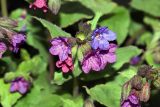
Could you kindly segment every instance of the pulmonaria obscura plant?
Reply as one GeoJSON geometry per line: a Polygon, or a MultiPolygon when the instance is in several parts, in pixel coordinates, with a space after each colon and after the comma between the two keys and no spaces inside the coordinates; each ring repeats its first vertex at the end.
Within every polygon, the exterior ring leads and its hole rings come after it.
{"type": "Polygon", "coordinates": [[[160,4],[159,0],[128,0],[124,2],[123,0],[16,0],[1,0],[0,19],[0,107],[159,107],[160,72],[160,4]]]}
{"type": "MultiPolygon", "coordinates": [[[[117,47],[116,44],[112,43],[109,43],[109,41],[113,41],[116,40],[116,34],[107,28],[105,27],[99,27],[92,31],[89,31],[88,34],[86,34],[82,32],[77,33],[76,38],[68,38],[62,37],[54,38],[51,40],[51,44],[52,46],[49,51],[53,55],[58,55],[59,57],[59,61],[56,62],[56,66],[58,67],[62,67],[62,71],[65,73],[69,71],[73,71],[73,62],[72,55],[73,57],[71,50],[72,50],[71,48],[75,46],[73,45],[78,45],[78,49],[82,47],[85,43],[88,46],[82,48],[86,48],[87,47],[87,49],[84,49],[82,56],[82,60],[79,60],[81,64],[82,68],[82,71],[83,69],[84,73],[88,73],[92,70],[95,71],[99,71],[104,69],[106,65],[110,63],[114,63],[116,60],[116,56],[115,52],[117,47]],[[87,39],[84,39],[85,37],[87,39]],[[82,37],[83,39],[81,39],[82,37]]],[[[89,25],[87,26],[89,27],[89,25]]],[[[91,28],[87,28],[89,29],[91,28]]],[[[85,30],[84,32],[86,32],[85,30]]]]}

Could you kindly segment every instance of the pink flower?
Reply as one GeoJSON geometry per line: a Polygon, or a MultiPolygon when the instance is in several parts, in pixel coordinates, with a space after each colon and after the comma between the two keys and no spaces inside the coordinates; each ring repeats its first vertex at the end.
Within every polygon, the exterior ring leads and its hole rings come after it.
{"type": "Polygon", "coordinates": [[[62,68],[63,73],[66,73],[70,71],[73,71],[73,67],[74,68],[71,56],[67,56],[69,57],[65,60],[63,61],[60,60],[56,62],[56,66],[59,68],[62,68]]]}
{"type": "Polygon", "coordinates": [[[82,71],[83,69],[84,73],[88,73],[92,70],[97,71],[103,70],[108,63],[114,63],[116,60],[116,56],[115,52],[117,47],[115,44],[109,44],[109,49],[107,50],[92,50],[87,54],[85,56],[82,62],[81,61],[82,67],[82,71]]]}
{"type": "Polygon", "coordinates": [[[34,11],[37,7],[38,8],[43,10],[43,12],[47,12],[48,7],[47,6],[46,2],[48,1],[44,0],[35,0],[34,3],[30,4],[29,8],[30,6],[30,8],[34,8],[34,11]]]}

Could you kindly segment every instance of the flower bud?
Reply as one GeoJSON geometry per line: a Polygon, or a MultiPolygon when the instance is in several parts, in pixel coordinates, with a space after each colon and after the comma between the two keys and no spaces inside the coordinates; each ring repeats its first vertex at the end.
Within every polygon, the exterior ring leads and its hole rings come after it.
{"type": "Polygon", "coordinates": [[[6,18],[1,17],[3,18],[0,18],[0,26],[2,27],[9,28],[13,29],[13,28],[17,27],[18,24],[17,21],[11,19],[4,17],[6,18]]]}
{"type": "Polygon", "coordinates": [[[48,2],[48,6],[52,13],[56,15],[58,12],[61,6],[61,0],[49,0],[48,2]]]}
{"type": "Polygon", "coordinates": [[[91,49],[91,45],[90,47],[89,43],[85,43],[85,44],[80,45],[78,49],[78,58],[80,62],[82,61],[87,52],[89,52],[91,49]]]}
{"type": "Polygon", "coordinates": [[[153,85],[157,88],[160,88],[160,77],[158,78],[157,79],[153,81],[153,85]]]}
{"type": "Polygon", "coordinates": [[[141,90],[143,85],[142,77],[137,75],[135,75],[131,80],[131,84],[132,88],[139,90],[141,90]]]}
{"type": "Polygon", "coordinates": [[[140,93],[140,101],[147,102],[149,100],[150,96],[150,84],[147,82],[146,82],[143,87],[140,93]]]}
{"type": "Polygon", "coordinates": [[[140,76],[145,77],[148,72],[149,74],[152,69],[152,66],[144,65],[143,65],[139,67],[137,75],[138,74],[140,76]]]}
{"type": "Polygon", "coordinates": [[[94,102],[89,99],[87,99],[84,103],[83,107],[95,107],[93,103],[94,102]]]}
{"type": "Polygon", "coordinates": [[[83,35],[88,35],[91,31],[91,26],[87,23],[80,22],[78,26],[79,28],[79,32],[85,34],[83,35]]]}
{"type": "Polygon", "coordinates": [[[122,88],[121,99],[121,101],[123,101],[127,99],[130,93],[131,89],[131,82],[129,81],[125,83],[122,88]]]}
{"type": "Polygon", "coordinates": [[[156,63],[159,64],[160,62],[160,45],[158,45],[154,50],[153,54],[153,58],[156,63]]]}

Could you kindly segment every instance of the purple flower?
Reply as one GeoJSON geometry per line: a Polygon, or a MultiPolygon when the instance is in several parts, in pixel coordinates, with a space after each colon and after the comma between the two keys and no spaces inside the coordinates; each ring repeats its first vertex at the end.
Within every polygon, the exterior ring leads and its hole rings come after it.
{"type": "Polygon", "coordinates": [[[134,56],[136,57],[132,57],[130,61],[130,64],[133,65],[137,65],[140,61],[141,60],[139,56],[134,56]]]}
{"type": "Polygon", "coordinates": [[[61,62],[62,61],[63,61],[67,59],[71,53],[71,49],[69,44],[68,41],[67,43],[68,39],[64,37],[60,37],[58,38],[54,38],[51,42],[52,46],[49,50],[52,55],[58,55],[61,62]]]}
{"type": "Polygon", "coordinates": [[[98,49],[98,48],[102,50],[107,50],[109,46],[109,41],[114,41],[116,38],[116,34],[107,28],[105,27],[100,27],[96,29],[95,29],[92,34],[92,35],[91,39],[92,37],[91,45],[93,49],[98,49]]]}
{"type": "Polygon", "coordinates": [[[121,107],[141,107],[139,99],[136,95],[132,94],[128,96],[128,98],[121,103],[121,107]]]}
{"type": "Polygon", "coordinates": [[[86,73],[89,73],[90,70],[99,71],[104,69],[108,62],[109,63],[114,63],[116,61],[116,57],[115,53],[116,49],[117,46],[115,44],[111,44],[110,43],[109,48],[108,50],[101,50],[103,51],[97,50],[93,50],[86,54],[82,62],[81,61],[82,66],[82,70],[86,73]]]}
{"type": "Polygon", "coordinates": [[[4,44],[6,43],[0,42],[0,58],[2,58],[3,53],[7,50],[7,46],[4,44]]]}
{"type": "Polygon", "coordinates": [[[26,41],[26,39],[25,35],[21,34],[17,34],[13,35],[11,39],[11,43],[13,46],[13,52],[17,53],[19,49],[20,44],[21,44],[26,41]]]}
{"type": "Polygon", "coordinates": [[[30,86],[30,82],[29,82],[22,77],[20,77],[16,78],[16,79],[12,81],[10,88],[10,92],[18,92],[22,94],[24,94],[29,90],[30,86]]]}

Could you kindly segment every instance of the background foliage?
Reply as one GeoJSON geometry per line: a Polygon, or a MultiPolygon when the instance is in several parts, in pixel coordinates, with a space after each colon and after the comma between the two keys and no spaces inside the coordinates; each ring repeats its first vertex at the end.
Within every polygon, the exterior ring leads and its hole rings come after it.
{"type": "MultiPolygon", "coordinates": [[[[138,66],[142,64],[146,64],[153,65],[153,67],[160,67],[160,58],[153,54],[155,49],[160,47],[159,41],[160,39],[160,4],[159,0],[63,0],[58,14],[56,16],[50,12],[44,13],[38,10],[36,11],[28,8],[29,4],[23,0],[8,0],[8,7],[9,17],[13,19],[19,20],[18,32],[25,24],[26,30],[27,40],[18,53],[19,54],[6,54],[0,61],[0,101],[2,107],[67,107],[82,107],[88,98],[94,101],[95,107],[119,107],[121,90],[122,85],[134,75],[136,74],[138,66]],[[84,74],[81,70],[81,68],[78,63],[75,63],[75,69],[73,74],[63,74],[60,70],[55,67],[55,62],[57,58],[50,55],[48,50],[50,46],[49,41],[52,38],[62,35],[68,37],[74,36],[78,30],[78,23],[81,21],[89,21],[93,19],[98,12],[101,12],[101,16],[98,25],[107,27],[117,33],[117,40],[118,48],[116,52],[117,56],[117,62],[107,66],[106,69],[100,72],[92,72],[88,74],[84,74]],[[23,96],[18,93],[11,94],[9,91],[10,84],[3,81],[8,80],[13,76],[19,76],[21,75],[26,76],[31,73],[33,76],[33,85],[29,93],[23,96]],[[135,56],[139,56],[141,60],[139,64],[135,66],[130,64],[130,59],[135,56]],[[25,20],[20,20],[20,17],[25,10],[26,16],[25,20]],[[74,92],[78,87],[78,95],[74,96],[74,92]]],[[[153,90],[150,101],[142,105],[144,107],[159,107],[158,99],[160,98],[158,90],[153,90]]]]}

